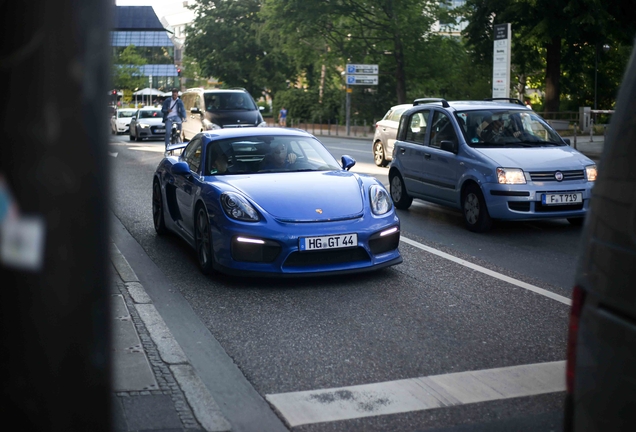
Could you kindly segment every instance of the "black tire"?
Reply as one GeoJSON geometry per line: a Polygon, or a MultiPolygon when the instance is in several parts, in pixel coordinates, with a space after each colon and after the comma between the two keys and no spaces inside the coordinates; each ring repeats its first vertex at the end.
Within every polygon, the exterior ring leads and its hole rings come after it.
{"type": "Polygon", "coordinates": [[[409,196],[405,188],[404,182],[400,174],[396,172],[390,179],[390,194],[393,202],[396,208],[401,209],[407,209],[411,206],[413,199],[411,196],[409,196]]]}
{"type": "Polygon", "coordinates": [[[470,231],[480,233],[488,231],[492,226],[493,222],[489,214],[481,189],[476,184],[471,184],[466,187],[462,196],[462,212],[466,226],[470,231]]]}
{"type": "Polygon", "coordinates": [[[204,207],[201,205],[197,207],[195,222],[195,245],[199,266],[203,274],[208,275],[214,273],[214,267],[213,269],[214,259],[212,245],[211,233],[209,225],[209,218],[207,212],[204,207]]]}
{"type": "Polygon", "coordinates": [[[581,226],[584,224],[585,218],[583,217],[578,217],[574,218],[567,218],[568,222],[573,226],[581,226]]]}
{"type": "Polygon", "coordinates": [[[161,187],[158,180],[153,181],[152,207],[154,228],[158,235],[163,235],[167,233],[167,229],[165,225],[163,200],[161,191],[161,187]]]}
{"type": "Polygon", "coordinates": [[[374,160],[375,164],[380,167],[386,167],[388,163],[388,161],[386,158],[383,145],[381,141],[376,141],[373,146],[374,160]]]}

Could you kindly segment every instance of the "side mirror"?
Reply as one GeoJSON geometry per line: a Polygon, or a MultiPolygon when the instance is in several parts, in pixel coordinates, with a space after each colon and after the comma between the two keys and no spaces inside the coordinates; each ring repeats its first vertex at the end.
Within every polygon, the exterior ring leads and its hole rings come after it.
{"type": "Polygon", "coordinates": [[[343,155],[341,158],[341,162],[343,169],[347,170],[347,171],[351,168],[356,164],[356,161],[351,157],[347,155],[343,155]]]}
{"type": "Polygon", "coordinates": [[[565,143],[569,146],[571,146],[571,142],[569,138],[562,138],[565,143]]]}
{"type": "Polygon", "coordinates": [[[440,143],[440,147],[442,150],[454,153],[457,153],[457,143],[453,141],[447,140],[442,140],[440,143]]]}
{"type": "Polygon", "coordinates": [[[201,112],[199,108],[197,107],[192,107],[190,110],[191,113],[196,114],[200,114],[201,112]]]}
{"type": "Polygon", "coordinates": [[[131,118],[131,122],[133,120],[136,120],[136,116],[132,116],[131,118]]]}
{"type": "Polygon", "coordinates": [[[190,170],[189,165],[185,162],[181,161],[174,164],[171,169],[171,173],[174,175],[186,175],[190,174],[190,170]]]}

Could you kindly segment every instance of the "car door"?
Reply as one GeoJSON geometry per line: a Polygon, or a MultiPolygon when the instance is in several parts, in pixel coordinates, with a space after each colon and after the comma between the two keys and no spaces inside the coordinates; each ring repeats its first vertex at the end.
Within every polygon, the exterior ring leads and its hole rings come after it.
{"type": "Polygon", "coordinates": [[[430,129],[430,138],[423,154],[422,177],[424,194],[429,197],[446,202],[458,202],[458,194],[457,185],[460,172],[459,160],[456,154],[459,142],[455,124],[449,114],[441,110],[433,110],[430,129]],[[453,143],[455,151],[448,149],[448,142],[453,143]]]}
{"type": "Polygon", "coordinates": [[[396,139],[399,125],[400,118],[403,112],[412,105],[400,107],[394,109],[390,114],[386,120],[382,122],[381,129],[382,141],[386,143],[386,155],[390,156],[392,154],[396,139]]]}
{"type": "Polygon", "coordinates": [[[420,196],[423,194],[422,168],[428,122],[428,118],[430,114],[430,110],[422,110],[411,114],[408,118],[402,119],[405,123],[406,130],[400,140],[395,143],[396,147],[395,157],[399,159],[399,164],[401,167],[401,173],[408,193],[420,196]]]}
{"type": "Polygon", "coordinates": [[[194,234],[194,217],[193,213],[194,200],[202,182],[201,171],[202,142],[200,136],[195,139],[191,140],[182,155],[181,160],[189,164],[190,171],[190,175],[180,175],[175,177],[176,197],[177,205],[182,218],[178,223],[187,235],[193,238],[194,234]]]}

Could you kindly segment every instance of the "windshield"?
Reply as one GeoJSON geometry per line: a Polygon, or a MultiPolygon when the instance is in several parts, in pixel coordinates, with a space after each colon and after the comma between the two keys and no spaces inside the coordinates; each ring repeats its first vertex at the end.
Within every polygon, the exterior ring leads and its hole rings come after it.
{"type": "Polygon", "coordinates": [[[472,147],[517,147],[566,145],[558,134],[550,127],[548,123],[533,111],[523,109],[517,110],[512,109],[508,110],[482,110],[460,111],[455,113],[467,143],[472,147]]]}
{"type": "Polygon", "coordinates": [[[244,92],[226,93],[218,92],[220,93],[206,93],[204,97],[207,111],[217,111],[240,110],[256,110],[258,109],[250,96],[244,92]]]}
{"type": "Polygon", "coordinates": [[[139,118],[162,118],[162,114],[161,110],[140,110],[139,118]]]}
{"type": "Polygon", "coordinates": [[[122,111],[118,111],[118,117],[121,118],[128,118],[132,117],[135,113],[135,110],[120,110],[122,111]]]}
{"type": "Polygon", "coordinates": [[[317,139],[303,136],[252,136],[214,141],[208,144],[206,155],[206,175],[246,174],[280,172],[319,171],[329,171],[342,169],[335,159],[317,139]]]}

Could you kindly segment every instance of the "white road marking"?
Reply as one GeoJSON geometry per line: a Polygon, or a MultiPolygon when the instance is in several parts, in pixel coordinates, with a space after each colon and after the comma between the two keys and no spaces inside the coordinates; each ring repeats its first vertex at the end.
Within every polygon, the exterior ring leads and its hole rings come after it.
{"type": "Polygon", "coordinates": [[[134,146],[136,147],[131,146],[130,148],[129,146],[129,150],[144,151],[163,153],[165,152],[165,147],[163,146],[134,146]]]}
{"type": "Polygon", "coordinates": [[[118,156],[118,152],[108,152],[109,156],[116,157],[118,156]]]}
{"type": "Polygon", "coordinates": [[[433,248],[422,244],[416,241],[401,236],[400,240],[410,245],[462,265],[474,270],[514,285],[521,288],[534,292],[562,303],[566,305],[571,305],[571,301],[569,298],[559,295],[547,290],[507,276],[470,262],[433,248]]]}
{"type": "Polygon", "coordinates": [[[447,374],[346,387],[275,394],[266,395],[266,399],[278,410],[292,428],[301,425],[400,413],[467,404],[565,391],[565,361],[551,362],[447,374]]]}

